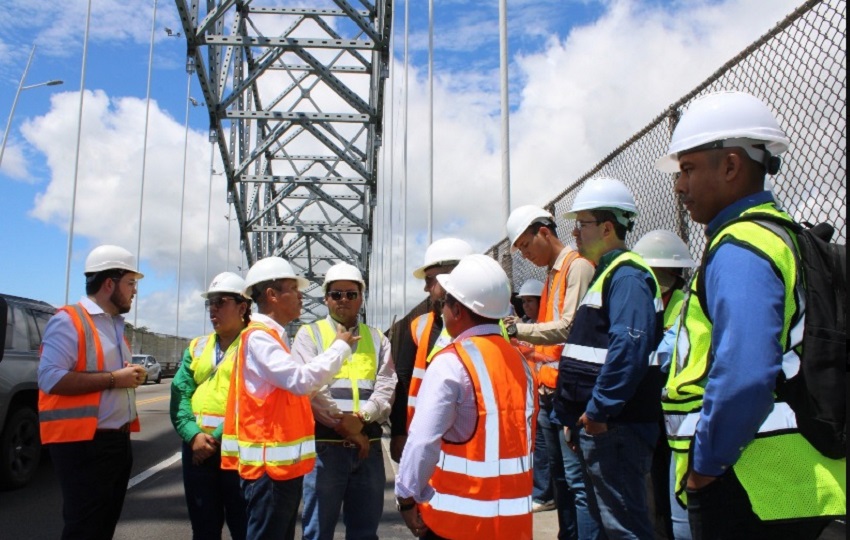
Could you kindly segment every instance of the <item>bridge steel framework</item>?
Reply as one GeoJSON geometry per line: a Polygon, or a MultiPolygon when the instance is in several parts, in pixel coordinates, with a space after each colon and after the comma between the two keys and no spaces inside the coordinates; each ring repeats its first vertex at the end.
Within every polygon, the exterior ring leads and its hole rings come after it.
{"type": "Polygon", "coordinates": [[[392,0],[332,0],[292,1],[293,7],[279,7],[287,2],[270,0],[175,0],[187,45],[187,71],[196,73],[209,114],[211,142],[216,143],[223,161],[229,203],[233,205],[239,226],[240,242],[249,264],[269,255],[284,257],[312,283],[304,298],[303,323],[325,316],[321,285],[328,267],[341,259],[360,267],[368,284],[372,248],[373,218],[377,200],[378,152],[382,142],[383,88],[389,73],[392,0]]]}

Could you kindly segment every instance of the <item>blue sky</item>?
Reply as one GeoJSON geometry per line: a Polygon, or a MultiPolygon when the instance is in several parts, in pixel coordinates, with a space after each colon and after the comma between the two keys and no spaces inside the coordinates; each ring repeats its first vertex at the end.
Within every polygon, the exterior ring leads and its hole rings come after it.
{"type": "MultiPolygon", "coordinates": [[[[555,169],[567,180],[582,173],[795,8],[799,1],[702,0],[509,0],[513,173],[524,180],[522,189],[513,188],[512,205],[545,203],[563,187],[545,183],[555,169]],[[553,159],[565,145],[572,149],[567,158],[553,159]]],[[[0,116],[5,124],[32,45],[38,46],[25,84],[62,78],[63,86],[35,88],[21,92],[0,172],[0,232],[0,291],[60,304],[64,303],[70,188],[73,176],[86,0],[69,0],[60,6],[48,0],[2,0],[0,12],[0,116]]],[[[155,33],[151,113],[142,226],[142,268],[146,275],[138,300],[138,322],[160,332],[173,333],[176,327],[177,261],[181,258],[179,334],[194,335],[203,331],[204,312],[198,295],[209,278],[226,268],[237,271],[241,263],[234,230],[229,241],[222,177],[211,176],[206,114],[202,107],[189,107],[186,216],[180,256],[179,213],[186,103],[185,40],[166,36],[165,28],[181,30],[173,1],[159,0],[155,33]],[[208,207],[211,215],[209,265],[206,247],[208,207]],[[208,205],[210,177],[213,181],[212,206],[208,205]]],[[[116,242],[135,252],[138,232],[145,95],[153,0],[94,0],[88,55],[85,107],[69,299],[82,296],[82,263],[91,246],[116,242]]],[[[490,193],[493,178],[498,178],[498,2],[491,0],[436,0],[435,191],[448,187],[490,193]]],[[[428,155],[423,129],[427,102],[427,1],[411,2],[411,126],[411,170],[420,170],[428,155]]],[[[434,236],[461,235],[482,251],[504,236],[503,223],[471,218],[460,196],[439,202],[434,236]]],[[[409,276],[424,252],[424,217],[410,212],[407,269],[398,268],[396,282],[408,282],[408,301],[421,299],[420,284],[409,276]]],[[[396,2],[395,90],[387,89],[388,114],[400,100],[404,2],[396,2]]],[[[412,177],[409,197],[418,201],[423,184],[412,177]]],[[[293,1],[268,1],[257,4],[294,5],[293,1]]],[[[202,101],[194,79],[190,93],[202,101]]],[[[498,202],[484,195],[483,205],[498,202]]]]}

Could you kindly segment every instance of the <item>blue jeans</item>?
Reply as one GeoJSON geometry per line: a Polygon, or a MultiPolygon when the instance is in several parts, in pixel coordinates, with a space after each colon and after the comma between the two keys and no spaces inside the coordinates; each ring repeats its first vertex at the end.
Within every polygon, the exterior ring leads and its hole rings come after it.
{"type": "Polygon", "coordinates": [[[183,480],[188,512],[192,526],[193,538],[200,540],[221,538],[222,527],[226,521],[233,540],[245,540],[247,524],[246,505],[242,493],[239,474],[234,470],[221,470],[221,452],[217,452],[199,465],[193,465],[192,460],[193,453],[190,446],[184,442],[182,450],[183,480]]]}
{"type": "Polygon", "coordinates": [[[550,468],[545,436],[538,420],[533,457],[533,485],[532,498],[534,502],[545,503],[554,500],[553,487],[553,483],[550,474],[550,468]]]}
{"type": "Polygon", "coordinates": [[[676,464],[675,455],[671,460],[669,471],[669,484],[670,488],[669,492],[670,498],[671,516],[673,532],[673,536],[675,540],[692,540],[688,517],[688,510],[681,505],[676,495],[676,464]]]}
{"type": "Polygon", "coordinates": [[[248,521],[247,528],[247,538],[254,540],[294,540],[298,508],[301,500],[304,477],[299,477],[288,480],[275,480],[271,478],[266,473],[258,479],[254,480],[241,479],[242,491],[246,501],[248,521]]]}
{"type": "Polygon", "coordinates": [[[563,427],[555,420],[553,412],[541,408],[538,417],[538,428],[544,434],[557,507],[559,528],[558,539],[563,540],[594,540],[601,537],[601,528],[598,518],[593,517],[599,513],[592,511],[589,505],[592,501],[587,496],[585,477],[578,454],[569,448],[564,436],[563,427]]]}
{"type": "Polygon", "coordinates": [[[331,540],[342,509],[346,540],[378,540],[377,530],[382,516],[386,478],[380,440],[371,441],[369,456],[363,460],[358,460],[358,450],[339,443],[316,442],[316,467],[304,478],[303,539],[308,540],[331,540]]]}
{"type": "Polygon", "coordinates": [[[583,428],[580,433],[580,446],[606,535],[609,540],[621,539],[654,539],[655,535],[648,508],[646,477],[650,470],[652,455],[659,433],[659,424],[655,422],[639,423],[608,424],[608,431],[594,436],[588,435],[583,428]]]}

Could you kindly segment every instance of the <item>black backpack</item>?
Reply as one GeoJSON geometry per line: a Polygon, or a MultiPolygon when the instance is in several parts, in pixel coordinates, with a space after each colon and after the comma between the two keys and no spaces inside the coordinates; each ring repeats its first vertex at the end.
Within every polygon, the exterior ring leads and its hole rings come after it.
{"type": "MultiPolygon", "coordinates": [[[[812,225],[804,222],[805,226],[782,219],[772,214],[754,212],[741,216],[727,223],[723,227],[744,221],[755,221],[765,226],[789,243],[794,251],[802,280],[806,307],[800,371],[797,375],[789,379],[780,371],[776,389],[778,399],[787,403],[795,412],[800,432],[822,455],[834,459],[846,458],[846,392],[850,369],[847,347],[846,326],[846,245],[830,243],[834,230],[833,226],[827,223],[812,225]]],[[[701,305],[706,306],[704,272],[698,272],[701,305]]],[[[703,261],[709,252],[707,246],[703,261]]]]}

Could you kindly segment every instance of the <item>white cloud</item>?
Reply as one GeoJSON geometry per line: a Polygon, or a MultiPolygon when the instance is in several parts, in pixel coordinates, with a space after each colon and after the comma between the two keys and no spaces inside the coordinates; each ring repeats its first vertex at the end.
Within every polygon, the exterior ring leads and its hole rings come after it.
{"type": "MultiPolygon", "coordinates": [[[[512,59],[515,108],[511,117],[513,206],[544,203],[789,13],[799,1],[777,0],[768,3],[737,0],[676,3],[672,6],[631,0],[606,1],[604,16],[561,37],[554,35],[538,50],[512,59]]],[[[479,68],[473,59],[467,68],[439,72],[435,86],[434,239],[460,235],[482,252],[504,236],[500,182],[498,92],[493,67],[479,68]]],[[[86,95],[75,232],[80,235],[135,247],[145,101],[96,91],[86,95]]],[[[152,110],[141,256],[169,286],[142,294],[139,312],[142,319],[154,312],[174,314],[173,278],[177,264],[184,130],[182,123],[154,106],[152,110]]],[[[391,253],[383,235],[375,237],[375,250],[392,272],[379,281],[371,296],[374,301],[393,284],[394,313],[400,310],[401,283],[407,282],[408,308],[423,298],[422,283],[412,278],[409,271],[420,263],[426,246],[426,210],[429,155],[426,70],[411,70],[409,126],[408,231],[406,265],[401,264],[403,238],[394,230],[392,264],[386,263],[391,253]]],[[[28,142],[45,155],[52,175],[48,187],[38,196],[32,215],[64,229],[69,214],[78,93],[54,94],[50,113],[27,123],[22,130],[28,142]]],[[[181,283],[181,328],[201,330],[197,294],[204,286],[209,145],[205,133],[190,132],[181,283]]],[[[225,266],[227,243],[223,182],[216,176],[210,248],[210,276],[225,266]]],[[[146,43],[149,21],[120,31],[129,39],[146,43]]],[[[398,183],[402,175],[400,130],[392,138],[396,145],[392,178],[398,183]]],[[[150,328],[171,332],[170,314],[164,322],[148,321],[150,328]]],[[[386,120],[387,129],[399,124],[400,110],[386,120]]],[[[401,81],[401,62],[393,64],[395,81],[401,81]]],[[[105,9],[100,16],[119,18],[125,15],[105,9]]],[[[393,93],[386,91],[388,115],[393,93]]],[[[60,31],[56,23],[43,36],[60,31]]],[[[372,276],[386,275],[376,265],[372,276]]],[[[393,190],[398,202],[400,183],[393,190]]],[[[389,156],[378,163],[387,168],[389,156]]],[[[396,107],[402,98],[396,91],[396,107]]]]}

